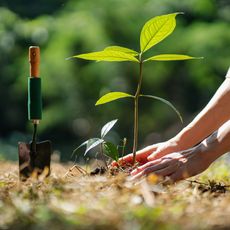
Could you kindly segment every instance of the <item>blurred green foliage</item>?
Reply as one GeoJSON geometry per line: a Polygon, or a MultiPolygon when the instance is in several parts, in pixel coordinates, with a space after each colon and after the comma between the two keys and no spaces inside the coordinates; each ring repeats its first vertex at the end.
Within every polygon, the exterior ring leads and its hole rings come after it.
{"type": "MultiPolygon", "coordinates": [[[[41,75],[43,83],[44,115],[39,130],[41,139],[50,138],[54,143],[54,148],[62,151],[62,159],[70,159],[71,151],[84,140],[97,134],[103,124],[112,119],[119,119],[117,127],[111,134],[113,140],[118,143],[121,138],[127,137],[130,147],[133,120],[132,113],[132,105],[127,101],[120,101],[99,107],[94,106],[96,100],[106,92],[115,90],[134,93],[137,77],[137,67],[132,63],[97,63],[72,60],[67,62],[65,58],[80,53],[100,50],[109,45],[120,45],[135,49],[139,48],[139,34],[144,22],[157,15],[182,11],[186,14],[177,17],[177,27],[174,33],[148,53],[153,55],[160,53],[184,53],[194,56],[205,56],[204,60],[198,61],[176,62],[167,63],[163,62],[151,63],[146,64],[144,74],[143,91],[147,94],[152,94],[163,97],[171,101],[180,111],[187,122],[206,104],[223,80],[230,62],[229,50],[230,44],[229,15],[230,5],[228,0],[192,0],[188,1],[172,0],[100,0],[96,1],[88,0],[70,0],[66,1],[40,0],[35,3],[28,0],[20,1],[0,1],[0,6],[0,112],[1,116],[0,123],[0,148],[10,145],[16,146],[17,140],[30,140],[31,126],[27,120],[27,79],[29,72],[27,54],[29,45],[39,45],[41,49],[41,75]]],[[[144,144],[151,143],[170,137],[182,128],[175,114],[166,105],[148,100],[143,100],[141,105],[140,122],[140,143],[144,144]]],[[[17,152],[15,147],[15,157],[17,152]]]]}

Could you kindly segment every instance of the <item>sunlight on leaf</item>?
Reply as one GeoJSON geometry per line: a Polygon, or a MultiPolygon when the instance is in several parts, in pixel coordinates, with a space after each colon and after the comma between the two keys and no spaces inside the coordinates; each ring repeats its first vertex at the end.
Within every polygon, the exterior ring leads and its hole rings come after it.
{"type": "Polygon", "coordinates": [[[174,14],[169,14],[155,17],[146,22],[143,28],[142,29],[140,37],[140,44],[141,52],[143,53],[149,49],[153,46],[160,42],[164,39],[171,34],[176,26],[176,21],[175,19],[176,15],[180,14],[182,13],[172,13],[174,14]]]}
{"type": "Polygon", "coordinates": [[[197,59],[201,59],[204,57],[194,57],[186,55],[176,54],[163,54],[159,55],[153,56],[145,60],[144,61],[144,62],[149,61],[173,61],[182,60],[197,59]]]}
{"type": "Polygon", "coordinates": [[[117,46],[108,46],[110,47],[107,47],[103,50],[105,50],[117,51],[129,54],[133,56],[137,56],[138,54],[139,53],[131,49],[125,47],[117,46]]]}
{"type": "Polygon", "coordinates": [[[133,97],[131,98],[135,97],[131,95],[123,92],[112,92],[108,93],[103,96],[97,101],[95,105],[98,105],[107,103],[118,99],[128,97],[133,97]]]}
{"type": "Polygon", "coordinates": [[[85,155],[92,149],[100,144],[104,142],[104,140],[103,139],[95,138],[91,138],[93,139],[89,139],[87,142],[87,145],[86,150],[84,154],[85,155]]]}
{"type": "Polygon", "coordinates": [[[104,144],[103,142],[103,146],[105,150],[105,154],[113,159],[113,160],[118,161],[119,157],[119,154],[117,148],[113,143],[109,142],[105,142],[104,144]]]}
{"type": "Polygon", "coordinates": [[[103,50],[103,51],[87,53],[85,54],[76,55],[71,58],[79,58],[87,60],[104,61],[111,61],[109,62],[118,61],[126,61],[139,62],[139,60],[132,55],[131,54],[119,51],[111,50],[103,50]]]}
{"type": "Polygon", "coordinates": [[[103,139],[106,135],[112,128],[116,123],[118,120],[118,119],[114,120],[113,120],[107,123],[102,127],[101,132],[101,138],[103,139]]]}
{"type": "Polygon", "coordinates": [[[177,109],[168,101],[162,98],[156,96],[150,95],[140,95],[141,97],[145,97],[155,99],[160,101],[168,105],[169,106],[175,111],[179,118],[182,124],[183,122],[183,120],[181,115],[177,109]]]}

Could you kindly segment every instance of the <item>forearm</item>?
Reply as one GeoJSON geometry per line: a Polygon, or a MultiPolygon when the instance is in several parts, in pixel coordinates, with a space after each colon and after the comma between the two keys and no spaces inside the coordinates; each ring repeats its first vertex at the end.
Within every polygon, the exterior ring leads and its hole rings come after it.
{"type": "Polygon", "coordinates": [[[179,133],[173,138],[182,149],[186,149],[191,147],[195,145],[204,139],[216,130],[223,124],[230,119],[230,106],[228,105],[230,100],[230,80],[228,77],[219,88],[213,97],[204,109],[196,116],[194,120],[179,133]]]}
{"type": "Polygon", "coordinates": [[[229,120],[225,123],[216,131],[201,143],[201,145],[204,150],[207,160],[208,161],[212,162],[222,155],[229,151],[230,151],[230,120],[229,120]]]}

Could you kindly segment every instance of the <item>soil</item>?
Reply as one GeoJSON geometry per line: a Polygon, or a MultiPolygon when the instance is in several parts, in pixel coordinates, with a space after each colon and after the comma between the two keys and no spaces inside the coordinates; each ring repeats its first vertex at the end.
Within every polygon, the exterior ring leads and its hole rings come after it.
{"type": "Polygon", "coordinates": [[[105,173],[103,168],[94,168],[88,172],[85,167],[52,163],[51,173],[50,177],[37,180],[31,178],[25,182],[20,182],[18,178],[18,164],[13,162],[6,162],[2,161],[0,164],[0,229],[41,229],[53,229],[57,230],[62,229],[91,229],[115,229],[128,230],[133,229],[137,230],[142,229],[224,229],[230,229],[230,192],[229,188],[230,182],[230,178],[229,165],[224,162],[217,162],[211,168],[201,175],[194,178],[171,185],[164,186],[158,182],[156,177],[152,176],[135,182],[130,180],[126,173],[120,172],[114,176],[108,173],[105,173]]]}

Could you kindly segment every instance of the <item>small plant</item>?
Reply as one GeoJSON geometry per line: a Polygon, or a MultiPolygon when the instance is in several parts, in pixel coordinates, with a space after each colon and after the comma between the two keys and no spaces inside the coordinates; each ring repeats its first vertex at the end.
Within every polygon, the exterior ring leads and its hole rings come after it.
{"type": "Polygon", "coordinates": [[[100,150],[101,156],[103,160],[106,167],[107,167],[107,163],[105,159],[105,155],[116,161],[118,161],[119,155],[118,148],[113,143],[109,142],[104,139],[105,137],[108,133],[113,127],[116,124],[117,120],[118,119],[114,120],[113,120],[107,123],[102,127],[101,132],[100,138],[92,138],[84,142],[78,147],[75,149],[73,153],[74,153],[80,148],[84,146],[86,146],[86,150],[85,151],[84,156],[91,150],[99,145],[100,145],[100,150]]]}
{"type": "Polygon", "coordinates": [[[173,13],[171,14],[163,15],[155,17],[146,22],[141,31],[140,38],[140,52],[125,47],[117,46],[111,46],[107,47],[103,50],[98,52],[93,52],[84,54],[76,55],[70,58],[79,58],[88,60],[101,61],[130,61],[139,64],[139,79],[137,85],[136,91],[134,95],[123,92],[111,92],[106,94],[99,99],[96,103],[96,105],[100,105],[119,99],[128,97],[133,98],[134,102],[134,115],[133,148],[133,165],[135,164],[136,158],[136,154],[138,142],[138,127],[139,105],[139,98],[144,97],[159,100],[171,107],[177,114],[182,122],[182,118],[180,114],[176,108],[168,101],[162,98],[156,96],[150,95],[146,95],[141,92],[141,88],[143,79],[143,63],[151,61],[174,61],[178,60],[199,59],[199,58],[186,55],[178,54],[164,54],[156,55],[151,57],[145,58],[144,57],[145,52],[160,42],[171,34],[174,30],[176,26],[176,16],[183,13],[173,13]]]}

